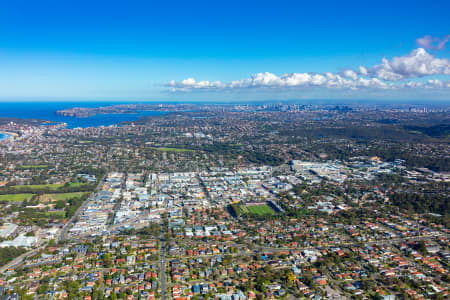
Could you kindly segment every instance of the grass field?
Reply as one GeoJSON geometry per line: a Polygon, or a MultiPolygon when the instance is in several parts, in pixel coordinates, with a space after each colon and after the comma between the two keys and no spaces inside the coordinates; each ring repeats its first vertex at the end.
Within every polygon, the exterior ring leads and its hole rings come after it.
{"type": "Polygon", "coordinates": [[[0,201],[13,201],[15,202],[29,200],[33,197],[33,194],[8,194],[4,195],[0,195],[0,201]]]}
{"type": "Polygon", "coordinates": [[[72,198],[84,196],[83,195],[87,193],[85,192],[75,192],[71,193],[67,193],[49,194],[45,194],[40,196],[39,200],[43,202],[48,202],[57,201],[61,200],[66,201],[72,198]]]}
{"type": "Polygon", "coordinates": [[[262,216],[267,215],[274,215],[275,213],[272,208],[271,208],[267,205],[248,205],[246,207],[250,213],[250,214],[262,216]]]}
{"type": "MultiPolygon", "coordinates": [[[[55,191],[64,186],[64,184],[43,184],[41,185],[20,185],[12,186],[10,187],[17,190],[24,189],[34,189],[32,190],[47,189],[53,190],[55,191]]],[[[85,183],[70,183],[69,186],[70,188],[79,187],[84,185],[88,185],[85,183]]]]}
{"type": "Polygon", "coordinates": [[[18,167],[20,169],[43,169],[48,168],[48,165],[23,165],[18,167]]]}
{"type": "Polygon", "coordinates": [[[162,147],[160,148],[152,148],[155,150],[165,152],[195,152],[195,151],[190,149],[176,148],[166,148],[162,147]]]}
{"type": "Polygon", "coordinates": [[[51,212],[44,212],[45,216],[52,218],[56,218],[60,219],[65,218],[66,214],[65,211],[53,211],[51,212]]]}

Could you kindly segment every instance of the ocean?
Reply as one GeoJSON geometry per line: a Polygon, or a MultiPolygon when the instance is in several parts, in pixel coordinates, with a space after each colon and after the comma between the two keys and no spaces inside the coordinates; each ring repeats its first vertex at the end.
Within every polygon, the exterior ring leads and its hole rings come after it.
{"type": "MultiPolygon", "coordinates": [[[[75,107],[98,107],[119,104],[126,104],[128,103],[108,102],[0,102],[0,117],[35,119],[41,119],[51,121],[57,123],[66,123],[68,128],[75,128],[79,127],[83,128],[114,125],[126,121],[133,121],[143,116],[152,116],[165,114],[167,112],[153,111],[144,111],[134,114],[106,114],[98,115],[86,118],[82,118],[68,117],[57,115],[55,111],[75,107]]],[[[0,133],[0,140],[4,136],[0,133]]]]}

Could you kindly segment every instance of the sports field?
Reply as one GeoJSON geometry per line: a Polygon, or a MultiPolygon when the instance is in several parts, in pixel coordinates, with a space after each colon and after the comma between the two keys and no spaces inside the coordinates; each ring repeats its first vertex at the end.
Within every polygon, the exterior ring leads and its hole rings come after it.
{"type": "Polygon", "coordinates": [[[267,205],[263,204],[265,205],[247,205],[246,207],[250,213],[250,214],[262,216],[267,215],[274,215],[275,213],[272,208],[271,208],[267,205]]]}

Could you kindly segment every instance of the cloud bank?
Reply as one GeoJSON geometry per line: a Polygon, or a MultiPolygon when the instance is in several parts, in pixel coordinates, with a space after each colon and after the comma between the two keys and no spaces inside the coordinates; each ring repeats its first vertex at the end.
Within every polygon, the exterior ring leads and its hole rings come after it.
{"type": "Polygon", "coordinates": [[[357,71],[348,69],[338,73],[327,72],[325,73],[315,73],[311,72],[301,73],[291,73],[278,76],[269,72],[255,73],[248,78],[229,82],[203,80],[198,82],[193,78],[185,79],[181,81],[170,81],[167,85],[172,92],[206,91],[217,90],[271,89],[319,88],[356,90],[365,89],[385,90],[417,88],[426,88],[445,89],[450,88],[450,81],[442,81],[438,79],[431,79],[427,81],[411,81],[411,79],[434,75],[450,75],[450,60],[438,58],[428,53],[424,48],[418,48],[403,56],[395,57],[390,60],[383,58],[381,64],[370,67],[360,66],[357,71]]]}

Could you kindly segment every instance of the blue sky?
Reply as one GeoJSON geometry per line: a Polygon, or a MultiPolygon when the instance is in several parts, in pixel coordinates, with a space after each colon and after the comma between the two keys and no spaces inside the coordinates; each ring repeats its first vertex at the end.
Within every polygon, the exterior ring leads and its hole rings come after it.
{"type": "Polygon", "coordinates": [[[450,31],[450,3],[446,1],[378,1],[369,7],[364,1],[318,1],[196,1],[192,2],[162,1],[30,1],[15,0],[0,2],[0,100],[97,100],[224,100],[228,101],[282,99],[379,99],[450,100],[449,52],[450,44],[446,45],[450,31]],[[412,52],[419,48],[424,48],[424,52],[412,52]],[[388,59],[382,67],[382,58],[388,59]],[[361,71],[360,66],[366,68],[368,72],[361,71]]]}

